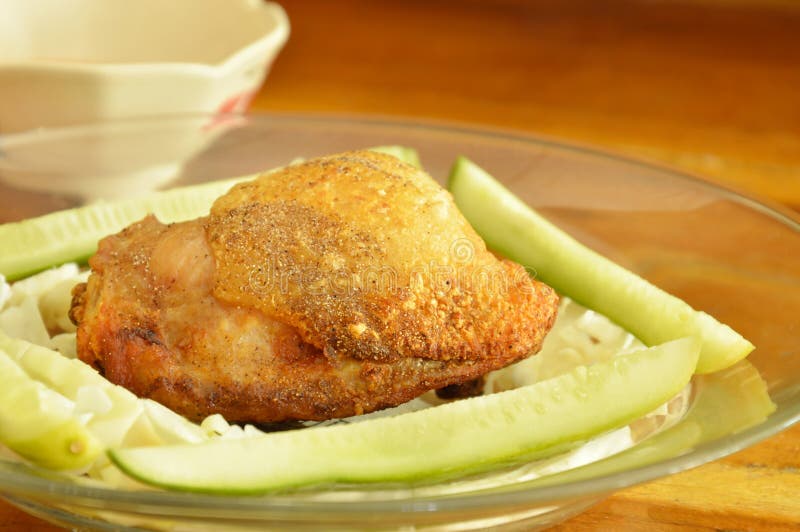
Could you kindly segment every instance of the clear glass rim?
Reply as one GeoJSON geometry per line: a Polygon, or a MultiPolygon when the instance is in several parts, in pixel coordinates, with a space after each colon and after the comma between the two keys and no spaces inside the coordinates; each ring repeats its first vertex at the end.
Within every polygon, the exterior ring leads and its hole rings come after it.
{"type": "Polygon", "coordinates": [[[190,121],[201,121],[240,124],[265,122],[274,119],[300,123],[313,123],[346,124],[370,127],[387,127],[448,133],[479,137],[488,137],[522,143],[531,143],[552,148],[562,149],[666,173],[714,191],[769,216],[774,218],[796,230],[800,230],[800,213],[789,207],[767,198],[757,198],[751,193],[737,189],[730,185],[719,183],[667,164],[572,140],[561,139],[519,130],[476,124],[416,117],[403,117],[387,115],[330,112],[272,111],[255,112],[181,113],[141,116],[109,121],[77,123],[65,126],[45,127],[4,134],[0,131],[0,160],[4,147],[56,138],[63,138],[95,132],[122,130],[128,131],[132,128],[190,121]]]}
{"type": "MultiPolygon", "coordinates": [[[[9,494],[36,497],[59,497],[59,502],[91,506],[92,499],[114,504],[115,508],[147,509],[147,513],[175,515],[178,508],[195,515],[197,509],[246,512],[238,516],[244,518],[266,513],[331,515],[381,513],[423,513],[456,511],[464,509],[496,508],[596,496],[698,466],[741,450],[784,430],[800,420],[800,400],[796,397],[755,427],[697,446],[688,453],[647,465],[577,481],[545,486],[528,486],[523,482],[500,492],[474,492],[437,496],[413,496],[401,499],[357,501],[310,501],[283,494],[256,496],[230,496],[168,491],[129,491],[76,484],[67,481],[53,480],[22,472],[0,470],[0,490],[9,494]]],[[[594,147],[560,141],[523,132],[439,121],[321,113],[271,112],[267,113],[221,115],[183,114],[49,128],[0,136],[0,157],[5,142],[39,141],[50,135],[81,134],[110,127],[134,128],[173,121],[200,120],[237,120],[268,124],[270,120],[281,120],[298,124],[311,123],[365,127],[387,127],[497,139],[566,150],[662,172],[707,188],[722,196],[768,216],[800,234],[800,215],[787,208],[751,198],[696,176],[654,163],[620,155],[594,147]]]]}

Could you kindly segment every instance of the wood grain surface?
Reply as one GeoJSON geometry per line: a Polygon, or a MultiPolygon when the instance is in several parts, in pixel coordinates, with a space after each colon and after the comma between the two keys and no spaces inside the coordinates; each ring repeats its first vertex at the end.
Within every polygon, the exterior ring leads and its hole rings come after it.
{"type": "Polygon", "coordinates": [[[800,208],[800,5],[796,2],[639,0],[567,1],[460,0],[352,1],[302,1],[283,1],[292,22],[292,36],[261,93],[253,103],[254,110],[313,110],[386,114],[488,124],[590,143],[673,165],[800,208]]]}
{"type": "MultiPolygon", "coordinates": [[[[316,111],[388,115],[490,125],[601,146],[616,152],[664,163],[800,211],[800,2],[724,0],[625,0],[583,1],[443,0],[368,1],[282,0],[292,23],[292,37],[251,106],[253,111],[316,111]]],[[[727,458],[663,479],[624,490],[555,529],[568,531],[796,530],[800,529],[800,425],[727,458]]],[[[0,530],[50,531],[56,528],[0,502],[0,530]]]]}

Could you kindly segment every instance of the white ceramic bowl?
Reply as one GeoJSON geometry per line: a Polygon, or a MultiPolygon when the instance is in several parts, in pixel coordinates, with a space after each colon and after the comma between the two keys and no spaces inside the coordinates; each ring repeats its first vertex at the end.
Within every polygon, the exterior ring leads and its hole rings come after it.
{"type": "Polygon", "coordinates": [[[47,126],[56,126],[167,114],[229,112],[243,111],[263,81],[273,60],[288,38],[289,26],[285,12],[279,5],[260,0],[0,0],[0,135],[47,126]]]}

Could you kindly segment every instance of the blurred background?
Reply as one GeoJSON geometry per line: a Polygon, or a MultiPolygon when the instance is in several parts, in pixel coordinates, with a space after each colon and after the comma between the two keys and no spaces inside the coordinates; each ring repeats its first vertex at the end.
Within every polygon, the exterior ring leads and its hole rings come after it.
{"type": "MultiPolygon", "coordinates": [[[[336,0],[281,0],[292,30],[262,86],[253,93],[248,85],[212,95],[210,110],[261,112],[314,112],[395,117],[515,130],[574,143],[597,146],[624,155],[670,166],[800,212],[800,1],[790,0],[336,0]]],[[[798,465],[800,425],[748,449],[704,467],[623,491],[560,527],[564,530],[630,530],[793,529],[787,523],[800,522],[798,465]]],[[[0,530],[57,530],[0,501],[0,530]]],[[[30,191],[0,194],[0,213],[12,213],[30,191]]],[[[0,63],[12,48],[3,40],[16,27],[0,15],[0,63]]],[[[1,92],[11,86],[0,71],[0,111],[18,111],[18,103],[1,92]]],[[[182,53],[189,54],[215,38],[211,31],[200,40],[189,31],[182,53]]],[[[210,139],[192,139],[181,149],[190,154],[210,139]]],[[[185,94],[170,95],[169,107],[187,102],[185,94]]],[[[178,0],[166,4],[184,23],[178,0]]],[[[119,152],[109,150],[108,160],[119,161],[119,152]]],[[[260,74],[248,67],[249,84],[260,74]]],[[[18,3],[28,7],[47,0],[32,0],[18,3]]],[[[38,96],[37,110],[49,99],[38,96]]],[[[152,144],[168,145],[156,136],[152,144]]],[[[17,94],[30,92],[24,84],[17,94]]]]}
{"type": "Polygon", "coordinates": [[[282,0],[291,22],[291,37],[274,64],[266,84],[252,102],[252,111],[319,111],[378,114],[486,124],[602,146],[618,152],[658,161],[800,208],[800,2],[789,0],[409,0],[403,2],[354,0],[282,0]]]}

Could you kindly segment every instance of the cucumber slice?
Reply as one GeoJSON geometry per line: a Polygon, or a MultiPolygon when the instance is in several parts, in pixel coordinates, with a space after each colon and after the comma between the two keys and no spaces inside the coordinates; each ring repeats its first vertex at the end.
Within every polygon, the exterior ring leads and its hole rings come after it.
{"type": "Polygon", "coordinates": [[[756,368],[745,359],[732,367],[722,371],[698,377],[693,384],[694,397],[689,411],[680,423],[614,456],[576,468],[534,480],[536,486],[563,484],[633,469],[678,456],[707,442],[739,432],[764,421],[777,408],[769,396],[768,387],[756,368]]]}
{"type": "Polygon", "coordinates": [[[103,203],[97,203],[78,208],[60,211],[23,221],[0,225],[0,272],[10,280],[16,280],[51,266],[73,261],[84,261],[96,250],[98,241],[109,234],[117,232],[149,213],[155,214],[164,223],[193,219],[206,214],[215,199],[245,177],[189,186],[155,193],[147,197],[103,203]]]}
{"type": "MultiPolygon", "coordinates": [[[[236,183],[256,177],[252,175],[157,192],[145,197],[104,203],[97,203],[81,207],[52,213],[23,221],[0,225],[0,274],[10,281],[19,279],[52,266],[74,261],[83,262],[96,251],[98,240],[120,230],[150,213],[155,214],[164,223],[183,221],[206,215],[215,199],[226,192],[236,183]]],[[[410,164],[420,167],[420,159],[415,149],[401,146],[379,146],[370,149],[394,156],[410,164]]]]}
{"type": "Polygon", "coordinates": [[[137,438],[129,432],[136,429],[140,417],[145,417],[160,438],[149,438],[154,442],[198,441],[206,436],[203,430],[183,417],[151,401],[139,398],[126,389],[110,382],[80,360],[66,358],[56,351],[15,338],[10,337],[0,332],[0,349],[13,359],[28,376],[76,403],[78,412],[91,414],[86,428],[106,447],[117,446],[128,440],[137,438]]]}
{"type": "Polygon", "coordinates": [[[0,442],[19,455],[40,466],[58,470],[73,470],[86,467],[99,456],[103,448],[83,424],[73,415],[74,403],[30,377],[0,348],[0,442]]]}
{"type": "Polygon", "coordinates": [[[393,156],[417,168],[421,169],[422,167],[418,152],[414,148],[397,145],[382,145],[369,148],[369,150],[393,156]]]}
{"type": "Polygon", "coordinates": [[[442,477],[478,470],[523,457],[544,456],[641,417],[680,391],[691,377],[699,351],[699,342],[688,337],[590,366],[582,366],[564,375],[511,391],[467,399],[394,417],[370,419],[359,423],[298,430],[230,440],[220,439],[193,445],[112,449],[109,456],[122,470],[137,480],[164,487],[202,492],[229,493],[254,493],[295,486],[332,482],[380,482],[442,477]]]}
{"type": "Polygon", "coordinates": [[[460,210],[490,247],[536,272],[537,278],[580,303],[608,317],[649,345],[657,345],[680,337],[697,336],[703,341],[696,373],[709,373],[728,367],[745,357],[754,349],[754,345],[726,325],[719,322],[709,315],[695,310],[682,300],[663,291],[637,275],[589,249],[551,223],[525,204],[485,171],[466,158],[459,157],[451,170],[448,186],[460,210]]]}
{"type": "Polygon", "coordinates": [[[33,379],[77,404],[77,410],[84,414],[91,414],[87,426],[91,433],[106,447],[120,444],[128,431],[142,411],[138,398],[128,390],[110,383],[89,366],[79,360],[67,358],[48,348],[0,333],[0,349],[6,353],[33,379]]]}

